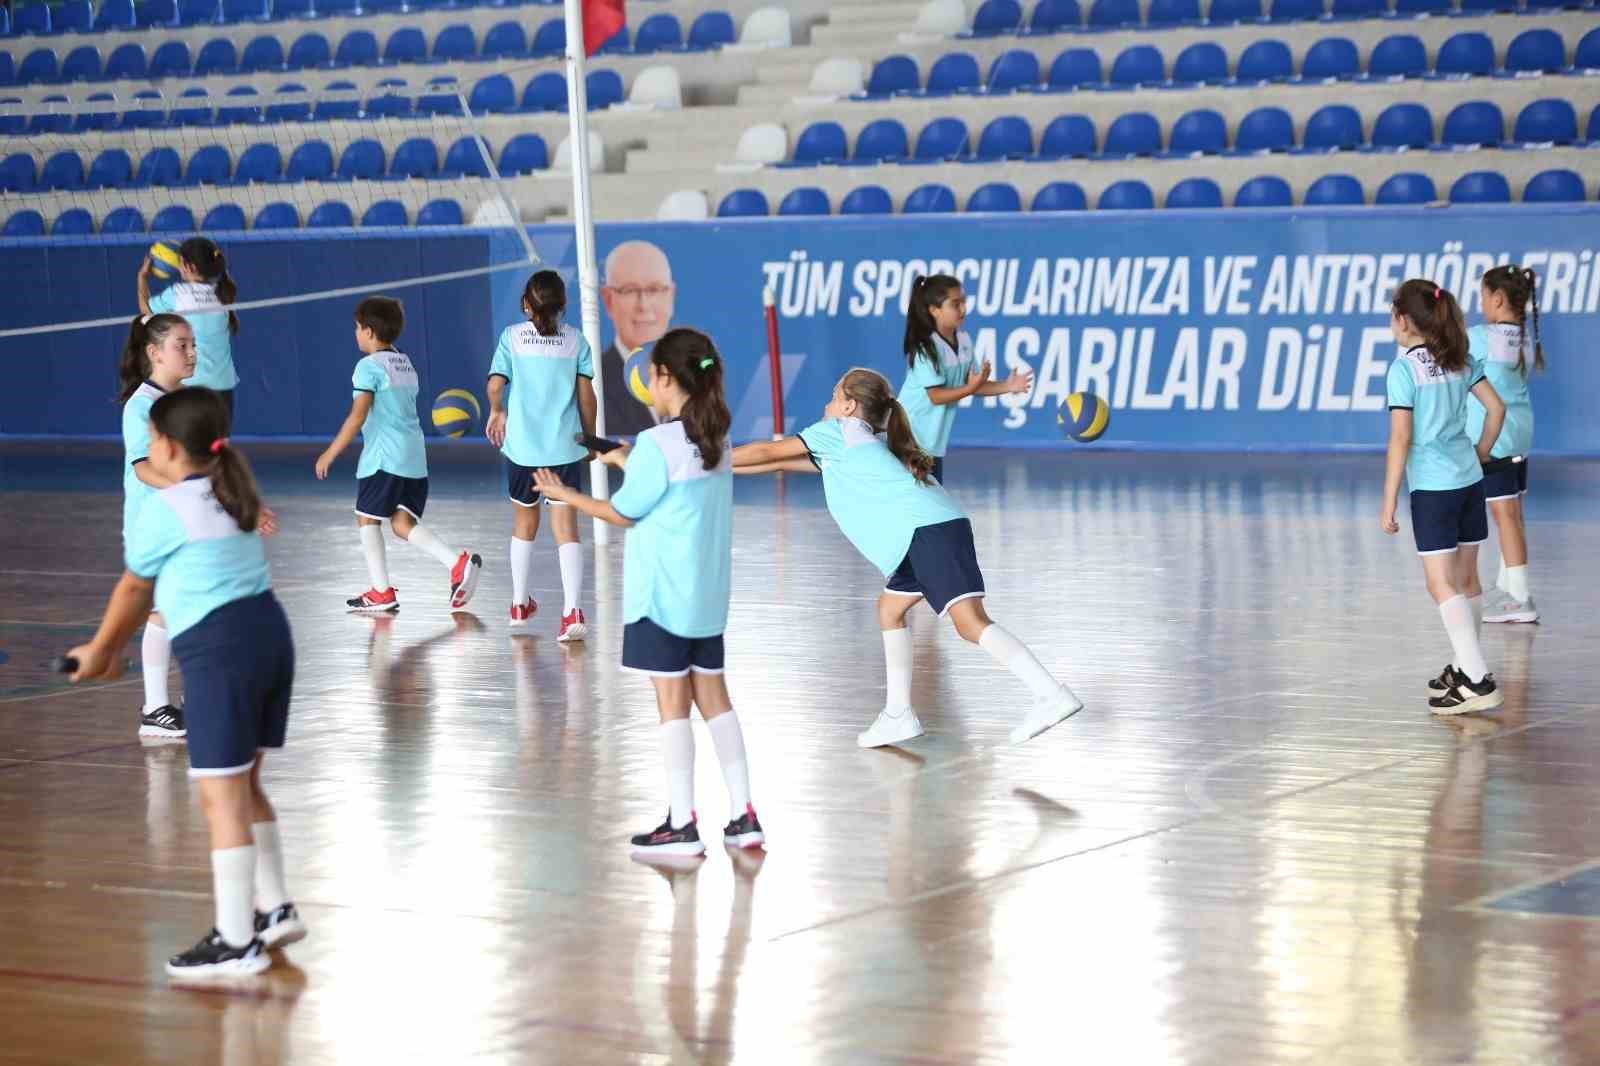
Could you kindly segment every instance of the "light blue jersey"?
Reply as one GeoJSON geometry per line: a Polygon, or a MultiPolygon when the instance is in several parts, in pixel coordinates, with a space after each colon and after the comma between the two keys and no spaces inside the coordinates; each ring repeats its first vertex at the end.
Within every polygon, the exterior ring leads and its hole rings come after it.
{"type": "Polygon", "coordinates": [[[904,463],[897,459],[871,427],[859,418],[825,419],[801,432],[800,437],[821,472],[828,509],[846,538],[887,577],[893,573],[905,558],[916,529],[967,517],[939,484],[920,484],[904,463]]]}
{"type": "Polygon", "coordinates": [[[580,331],[563,324],[556,335],[542,336],[530,321],[506,327],[493,356],[489,375],[505,377],[509,387],[506,432],[502,453],[513,463],[526,467],[554,467],[583,459],[588,450],[575,439],[583,431],[576,398],[577,378],[594,378],[591,349],[580,331]]]}
{"type": "Polygon", "coordinates": [[[145,380],[124,403],[122,415],[122,434],[125,448],[123,485],[124,497],[123,534],[126,539],[136,516],[145,501],[157,491],[138,478],[134,470],[135,465],[148,459],[151,440],[149,417],[154,402],[165,394],[163,389],[145,380]]]}
{"type": "Polygon", "coordinates": [[[944,457],[957,410],[957,404],[934,404],[928,395],[928,388],[955,388],[963,386],[974,365],[973,345],[968,334],[961,332],[957,338],[957,348],[953,351],[943,337],[935,333],[933,340],[938,356],[937,367],[923,355],[918,355],[911,367],[897,397],[907,414],[918,445],[935,457],[944,457]]]}
{"type": "Polygon", "coordinates": [[[272,585],[260,535],[254,532],[244,533],[216,501],[210,479],[197,475],[151,495],[126,538],[126,568],[138,577],[155,581],[155,607],[174,639],[226,604],[263,593],[272,585]]]}
{"type": "Polygon", "coordinates": [[[732,450],[725,446],[720,464],[714,470],[706,470],[698,447],[688,438],[681,421],[673,420],[640,432],[626,462],[624,483],[611,500],[618,513],[637,523],[625,533],[623,592],[625,624],[647,618],[675,636],[694,639],[722,635],[727,625],[731,578],[732,450]]]}
{"type": "Polygon", "coordinates": [[[365,356],[357,363],[352,379],[353,391],[373,394],[373,405],[362,428],[363,448],[357,470],[357,478],[365,478],[381,471],[404,478],[426,478],[427,472],[425,444],[417,412],[418,376],[408,356],[392,349],[386,349],[365,356]]]}
{"type": "Polygon", "coordinates": [[[197,359],[194,375],[182,382],[186,386],[200,386],[218,390],[232,390],[238,385],[238,378],[232,356],[228,312],[218,299],[213,285],[200,282],[177,281],[148,300],[151,313],[176,313],[185,318],[194,333],[197,359]]]}
{"type": "MultiPolygon", "coordinates": [[[[1467,332],[1472,360],[1481,365],[1489,382],[1503,401],[1506,409],[1504,424],[1491,452],[1491,458],[1524,457],[1529,456],[1533,441],[1534,419],[1525,370],[1533,361],[1532,345],[1522,352],[1523,328],[1514,324],[1490,324],[1475,326],[1467,332]],[[1519,355],[1524,361],[1524,371],[1518,371],[1519,355]]],[[[1469,393],[1467,411],[1467,435],[1475,445],[1482,433],[1486,412],[1482,404],[1469,393]]]]}
{"type": "Polygon", "coordinates": [[[1433,491],[1459,489],[1473,485],[1482,479],[1482,470],[1475,448],[1466,431],[1468,391],[1485,377],[1482,367],[1471,359],[1465,371],[1443,371],[1424,346],[1409,349],[1392,362],[1387,375],[1388,408],[1413,411],[1413,433],[1406,466],[1406,479],[1411,490],[1433,491]]]}

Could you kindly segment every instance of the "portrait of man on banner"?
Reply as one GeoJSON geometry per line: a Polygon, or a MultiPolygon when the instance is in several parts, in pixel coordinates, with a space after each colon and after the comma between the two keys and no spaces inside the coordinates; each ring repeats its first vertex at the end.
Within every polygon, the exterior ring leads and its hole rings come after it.
{"type": "Polygon", "coordinates": [[[613,340],[602,353],[600,370],[604,381],[605,426],[609,435],[632,436],[656,424],[652,410],[638,400],[623,383],[625,361],[633,350],[650,346],[670,329],[676,296],[669,259],[659,247],[645,240],[630,240],[618,245],[605,258],[601,294],[605,313],[614,330],[613,340]]]}

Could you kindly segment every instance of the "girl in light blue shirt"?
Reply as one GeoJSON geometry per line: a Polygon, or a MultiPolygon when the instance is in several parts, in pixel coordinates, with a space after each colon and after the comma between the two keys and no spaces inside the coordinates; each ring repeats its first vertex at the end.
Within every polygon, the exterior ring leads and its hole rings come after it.
{"type": "Polygon", "coordinates": [[[227,307],[237,301],[238,287],[229,273],[223,253],[211,239],[197,236],[184,241],[179,247],[179,279],[152,297],[148,288],[153,264],[147,256],[138,276],[138,299],[143,314],[178,314],[186,319],[194,332],[197,361],[190,377],[182,383],[187,386],[203,386],[216,391],[233,413],[233,395],[239,379],[233,361],[231,343],[239,328],[238,316],[227,307]]]}

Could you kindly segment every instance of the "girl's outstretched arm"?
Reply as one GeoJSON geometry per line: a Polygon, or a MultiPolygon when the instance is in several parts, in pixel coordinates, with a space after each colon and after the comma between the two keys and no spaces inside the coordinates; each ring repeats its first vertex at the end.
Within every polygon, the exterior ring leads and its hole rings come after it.
{"type": "Polygon", "coordinates": [[[636,522],[618,513],[609,501],[602,502],[580,491],[567,486],[552,472],[544,467],[534,470],[535,487],[548,499],[569,505],[589,517],[599,519],[623,528],[632,527],[636,522]]]}
{"type": "Polygon", "coordinates": [[[732,457],[735,473],[754,473],[789,468],[780,464],[793,460],[800,460],[810,465],[810,453],[802,438],[795,436],[786,437],[776,441],[756,442],[739,446],[733,449],[732,457]],[[741,469],[746,467],[759,469],[741,469]]]}
{"type": "Polygon", "coordinates": [[[820,472],[814,463],[808,458],[788,459],[755,465],[734,468],[734,474],[740,475],[762,474],[780,472],[789,472],[813,474],[820,472]]]}

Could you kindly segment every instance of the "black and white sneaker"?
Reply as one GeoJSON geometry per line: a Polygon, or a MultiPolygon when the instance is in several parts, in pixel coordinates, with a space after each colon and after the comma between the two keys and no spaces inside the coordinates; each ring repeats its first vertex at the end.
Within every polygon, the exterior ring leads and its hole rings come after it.
{"type": "Polygon", "coordinates": [[[267,970],[272,963],[265,947],[258,937],[245,946],[235,947],[227,943],[216,929],[213,929],[192,948],[169,959],[166,969],[169,976],[190,979],[207,979],[252,976],[267,970]]]}
{"type": "Polygon", "coordinates": [[[744,849],[762,847],[765,839],[763,830],[752,805],[747,805],[745,813],[725,826],[723,833],[725,847],[744,849]]]}
{"type": "Polygon", "coordinates": [[[268,949],[284,947],[304,939],[307,934],[307,929],[296,908],[292,902],[286,902],[268,912],[255,912],[255,930],[257,939],[268,949]]]}
{"type": "Polygon", "coordinates": [[[698,856],[705,854],[705,847],[698,832],[697,820],[693,818],[683,827],[673,828],[669,814],[666,820],[653,831],[632,836],[631,842],[636,853],[687,856],[698,856]]]}
{"type": "Polygon", "coordinates": [[[1455,687],[1458,676],[1452,664],[1447,663],[1440,674],[1436,677],[1429,680],[1427,684],[1428,695],[1432,697],[1442,695],[1455,687]]]}
{"type": "Polygon", "coordinates": [[[1498,690],[1492,674],[1487,674],[1478,682],[1471,681],[1463,674],[1455,672],[1455,686],[1446,692],[1429,700],[1430,708],[1435,715],[1451,715],[1481,712],[1500,707],[1504,701],[1503,694],[1498,690]]]}
{"type": "Polygon", "coordinates": [[[139,735],[147,737],[172,738],[181,738],[186,736],[186,729],[182,709],[170,704],[141,714],[139,735]]]}

